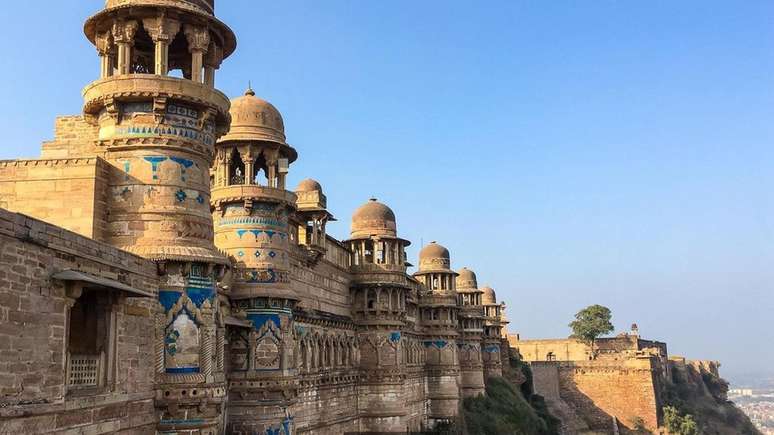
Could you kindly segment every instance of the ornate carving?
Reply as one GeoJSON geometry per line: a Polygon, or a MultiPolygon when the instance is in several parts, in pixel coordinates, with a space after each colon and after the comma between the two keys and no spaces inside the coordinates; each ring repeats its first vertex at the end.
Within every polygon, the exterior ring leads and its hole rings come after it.
{"type": "Polygon", "coordinates": [[[114,50],[114,41],[112,33],[110,31],[106,31],[101,33],[96,34],[95,39],[95,43],[97,51],[100,56],[107,56],[112,54],[114,50]]]}
{"type": "Polygon", "coordinates": [[[208,28],[199,26],[195,26],[186,24],[184,27],[184,31],[189,47],[189,52],[199,52],[206,53],[210,44],[210,36],[208,28]]]}
{"type": "Polygon", "coordinates": [[[113,24],[112,33],[113,37],[116,43],[133,45],[136,32],[138,30],[139,24],[133,20],[126,21],[118,20],[113,24]]]}
{"type": "Polygon", "coordinates": [[[163,14],[154,18],[147,18],[143,19],[143,26],[154,42],[167,41],[167,42],[173,40],[180,30],[181,24],[179,21],[167,18],[163,14]]]}

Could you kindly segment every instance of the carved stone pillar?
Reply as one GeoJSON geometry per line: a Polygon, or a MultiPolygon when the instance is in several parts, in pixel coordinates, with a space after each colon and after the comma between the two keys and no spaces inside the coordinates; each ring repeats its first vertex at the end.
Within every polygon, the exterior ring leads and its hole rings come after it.
{"type": "Polygon", "coordinates": [[[204,56],[208,50],[210,42],[210,37],[208,29],[204,27],[185,25],[184,32],[188,42],[190,52],[192,56],[191,73],[191,80],[199,83],[203,82],[203,74],[202,76],[204,56]]]}
{"type": "Polygon", "coordinates": [[[139,24],[135,21],[116,21],[113,26],[112,34],[115,42],[118,47],[118,75],[131,74],[131,67],[132,57],[131,53],[134,42],[134,38],[139,24]]]}
{"type": "Polygon", "coordinates": [[[107,31],[96,35],[95,43],[100,59],[100,78],[106,78],[113,75],[114,40],[111,32],[107,31]]]}
{"type": "Polygon", "coordinates": [[[143,20],[143,25],[145,29],[151,37],[155,45],[155,64],[154,71],[156,75],[167,75],[169,68],[168,49],[171,42],[175,37],[179,31],[181,25],[179,21],[168,19],[164,15],[154,18],[148,18],[143,20]]]}
{"type": "Polygon", "coordinates": [[[223,49],[213,42],[211,42],[204,60],[204,83],[209,86],[214,87],[215,85],[215,70],[218,70],[223,60],[223,49]]]}

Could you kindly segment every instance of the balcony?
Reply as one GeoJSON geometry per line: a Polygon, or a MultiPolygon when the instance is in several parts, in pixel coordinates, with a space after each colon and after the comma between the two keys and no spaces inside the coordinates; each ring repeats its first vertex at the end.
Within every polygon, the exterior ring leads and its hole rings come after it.
{"type": "Polygon", "coordinates": [[[86,86],[82,92],[84,100],[84,113],[95,115],[105,106],[105,101],[111,99],[136,100],[140,97],[150,98],[157,97],[165,97],[202,105],[216,109],[221,117],[227,117],[230,106],[230,102],[227,96],[221,92],[205,84],[181,78],[149,74],[128,74],[104,78],[93,82],[86,86]]]}
{"type": "Polygon", "coordinates": [[[237,184],[228,186],[214,187],[211,192],[211,199],[212,205],[216,207],[225,203],[255,199],[268,200],[272,200],[290,205],[294,205],[296,201],[296,195],[286,190],[272,187],[248,184],[237,184]]]}

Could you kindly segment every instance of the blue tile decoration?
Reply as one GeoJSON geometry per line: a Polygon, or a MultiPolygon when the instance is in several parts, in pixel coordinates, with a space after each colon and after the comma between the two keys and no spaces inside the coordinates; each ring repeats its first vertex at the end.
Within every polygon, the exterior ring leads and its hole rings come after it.
{"type": "Polygon", "coordinates": [[[177,341],[181,334],[176,330],[172,330],[166,335],[164,340],[165,346],[167,353],[173,356],[177,353],[177,341]]]}
{"type": "Polygon", "coordinates": [[[247,230],[237,230],[236,232],[240,239],[241,239],[244,234],[248,232],[247,230]]]}
{"type": "Polygon", "coordinates": [[[204,204],[205,200],[204,196],[200,193],[199,193],[196,199],[197,203],[202,204],[204,204]]]}
{"type": "Polygon", "coordinates": [[[390,341],[394,343],[399,342],[401,338],[401,333],[399,332],[391,332],[390,337],[390,341]]]}
{"type": "Polygon", "coordinates": [[[269,239],[272,239],[274,235],[277,232],[273,231],[267,230],[265,232],[269,237],[269,239]]]}
{"type": "Polygon", "coordinates": [[[425,342],[423,343],[426,348],[433,347],[437,347],[435,348],[441,349],[447,346],[448,342],[445,340],[431,340],[427,341],[423,341],[425,342]]]}
{"type": "Polygon", "coordinates": [[[242,251],[238,251],[237,255],[240,257],[243,257],[244,256],[244,252],[242,251]]]}
{"type": "Polygon", "coordinates": [[[261,255],[260,251],[256,250],[254,256],[257,258],[261,256],[261,255]]]}
{"type": "Polygon", "coordinates": [[[152,172],[152,177],[154,180],[158,180],[158,172],[157,174],[159,164],[167,160],[167,157],[163,156],[145,156],[144,159],[151,164],[152,172]]]}
{"type": "Polygon", "coordinates": [[[276,257],[276,253],[274,251],[270,251],[269,254],[270,257],[272,258],[276,257]]]}
{"type": "Polygon", "coordinates": [[[179,374],[194,373],[199,373],[200,369],[197,367],[170,367],[165,369],[166,374],[167,373],[179,374]]]}
{"type": "Polygon", "coordinates": [[[181,189],[175,193],[175,196],[178,202],[184,202],[187,197],[187,196],[186,192],[181,189]]]}
{"type": "Polygon", "coordinates": [[[159,301],[167,312],[175,305],[182,295],[182,293],[177,291],[161,290],[159,293],[159,301]]]}
{"type": "Polygon", "coordinates": [[[221,219],[220,224],[223,225],[250,225],[271,226],[283,229],[287,227],[287,223],[276,219],[260,217],[245,216],[243,217],[239,217],[227,218],[221,219]]]}
{"type": "Polygon", "coordinates": [[[495,345],[489,345],[491,346],[486,346],[484,349],[485,352],[490,353],[495,353],[500,352],[500,350],[499,346],[495,345]]]}
{"type": "Polygon", "coordinates": [[[261,230],[250,230],[250,232],[256,237],[256,241],[258,237],[262,232],[261,230]]]}
{"type": "Polygon", "coordinates": [[[170,157],[170,160],[174,161],[174,162],[179,164],[181,168],[181,180],[185,182],[185,179],[186,169],[190,168],[194,163],[192,160],[186,159],[179,157],[170,157]]]}
{"type": "Polygon", "coordinates": [[[128,159],[127,161],[124,161],[124,165],[125,177],[126,180],[129,180],[129,174],[131,167],[131,163],[128,159]]]}
{"type": "Polygon", "coordinates": [[[254,283],[272,283],[276,282],[277,278],[276,273],[271,268],[266,270],[256,271],[251,271],[248,273],[247,282],[254,283]]]}
{"type": "Polygon", "coordinates": [[[191,275],[188,279],[188,287],[197,288],[202,288],[209,289],[213,288],[213,281],[210,277],[204,276],[195,276],[191,275]]]}
{"type": "Polygon", "coordinates": [[[202,305],[205,300],[209,300],[212,302],[215,296],[215,292],[213,288],[206,288],[186,287],[186,293],[191,300],[197,308],[201,308],[202,305]]]}
{"type": "Polygon", "coordinates": [[[261,329],[266,323],[271,321],[275,326],[278,330],[280,328],[281,324],[280,318],[278,314],[274,313],[247,313],[247,319],[252,321],[254,329],[257,331],[261,329]]]}

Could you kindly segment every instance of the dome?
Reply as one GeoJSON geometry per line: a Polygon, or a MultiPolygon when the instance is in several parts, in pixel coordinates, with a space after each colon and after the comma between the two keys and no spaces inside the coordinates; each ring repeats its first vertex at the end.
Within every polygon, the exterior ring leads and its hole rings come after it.
{"type": "Polygon", "coordinates": [[[248,89],[243,96],[236,98],[231,101],[230,113],[232,118],[229,132],[221,138],[220,142],[232,140],[256,140],[273,142],[285,145],[284,123],[280,112],[270,103],[255,96],[253,89],[248,89]]]}
{"type": "Polygon", "coordinates": [[[456,279],[456,285],[457,289],[477,289],[477,278],[475,273],[471,270],[464,267],[458,271],[458,275],[456,279]]]}
{"type": "Polygon", "coordinates": [[[483,291],[482,298],[482,305],[497,305],[497,300],[495,292],[491,287],[486,286],[481,290],[483,291]]]}
{"type": "Polygon", "coordinates": [[[357,238],[368,237],[372,235],[377,235],[393,237],[397,237],[395,213],[389,207],[379,202],[375,198],[371,198],[367,203],[359,207],[354,213],[352,217],[351,230],[351,238],[357,238]]]}
{"type": "Polygon", "coordinates": [[[298,192],[311,192],[315,191],[322,192],[322,187],[319,182],[310,178],[301,181],[298,185],[295,191],[298,192]]]}
{"type": "Polygon", "coordinates": [[[449,250],[436,242],[433,241],[422,249],[419,254],[419,271],[438,270],[449,270],[450,264],[450,255],[449,250]]]}

